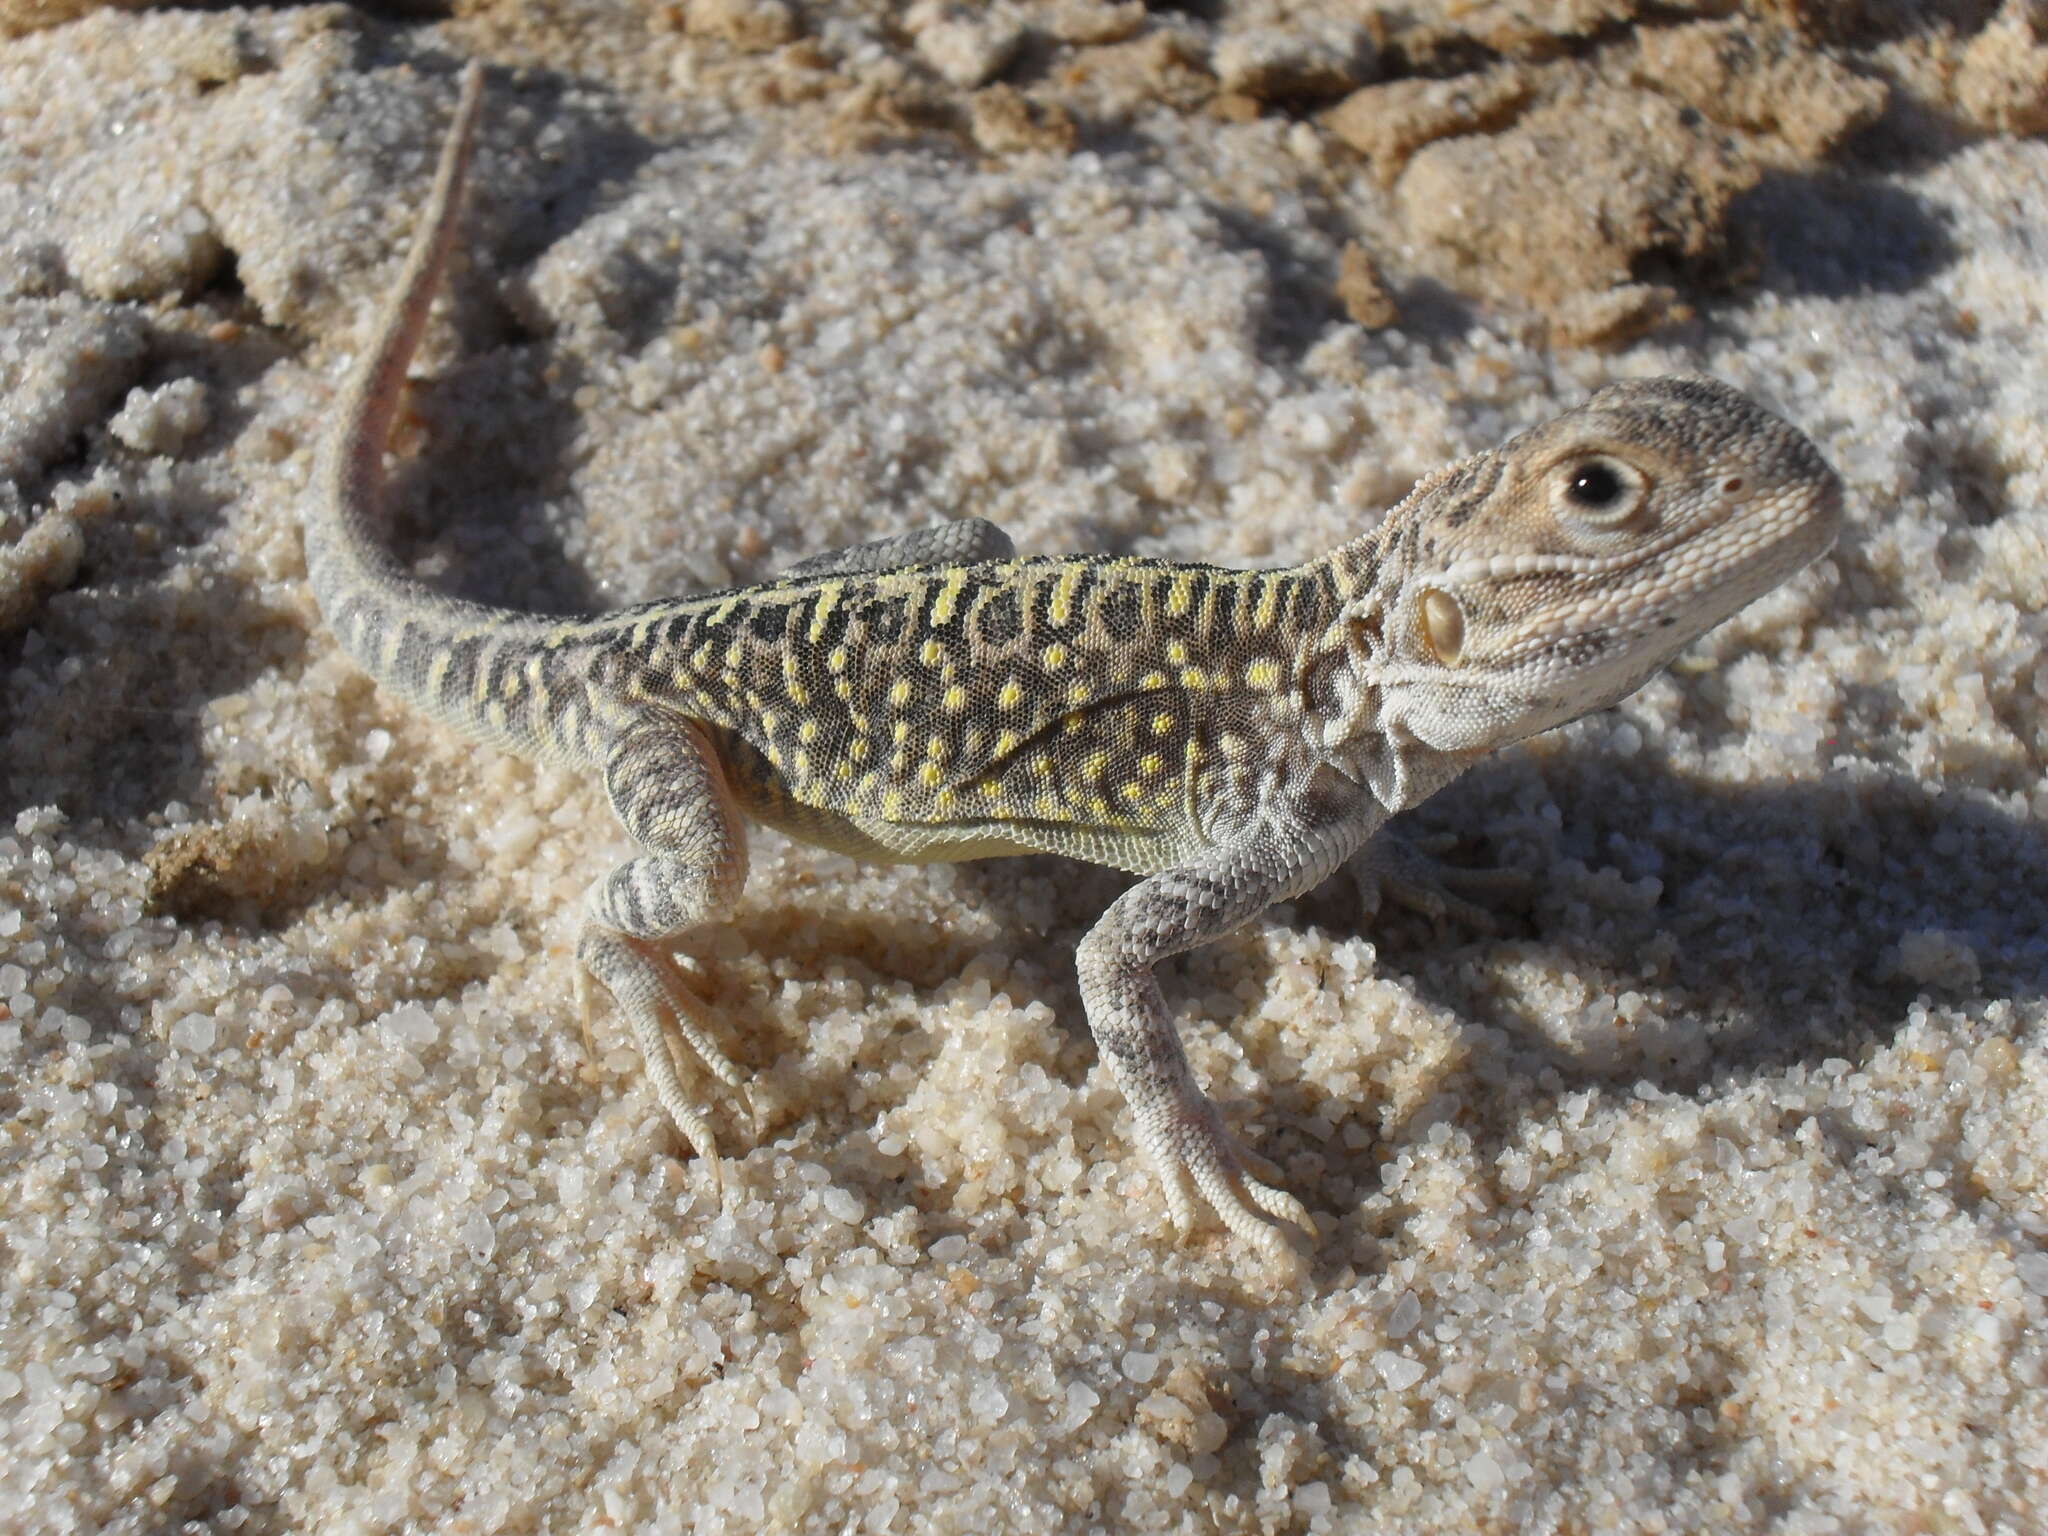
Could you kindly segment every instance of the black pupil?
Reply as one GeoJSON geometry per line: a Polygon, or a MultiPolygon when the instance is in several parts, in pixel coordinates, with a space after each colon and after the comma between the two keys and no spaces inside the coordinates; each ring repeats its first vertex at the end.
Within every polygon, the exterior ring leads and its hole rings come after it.
{"type": "Polygon", "coordinates": [[[1575,504],[1592,509],[1601,509],[1610,505],[1620,496],[1622,489],[1621,481],[1612,468],[1599,462],[1583,466],[1576,474],[1568,487],[1568,495],[1575,504]]]}

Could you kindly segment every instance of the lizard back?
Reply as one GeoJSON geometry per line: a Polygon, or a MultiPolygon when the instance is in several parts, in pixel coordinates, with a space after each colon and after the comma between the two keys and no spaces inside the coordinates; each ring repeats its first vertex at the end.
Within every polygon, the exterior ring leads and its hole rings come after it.
{"type": "Polygon", "coordinates": [[[714,730],[741,802],[764,820],[812,840],[870,855],[927,861],[1031,850],[1069,853],[1143,873],[1227,834],[1224,824],[1306,767],[1310,753],[1300,726],[1321,683],[1314,645],[1339,604],[1328,574],[1313,568],[1251,572],[1122,556],[1024,559],[779,580],[759,587],[648,605],[561,634],[562,642],[611,656],[625,697],[695,718],[714,730]]]}

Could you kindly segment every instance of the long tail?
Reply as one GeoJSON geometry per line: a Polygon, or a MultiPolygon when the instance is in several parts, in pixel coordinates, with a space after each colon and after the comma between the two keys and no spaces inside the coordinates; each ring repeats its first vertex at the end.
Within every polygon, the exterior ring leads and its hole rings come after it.
{"type": "Polygon", "coordinates": [[[589,705],[571,657],[545,645],[562,622],[451,598],[417,582],[384,547],[385,452],[410,363],[421,338],[455,240],[482,97],[483,70],[473,62],[462,77],[459,99],[416,239],[367,346],[349,373],[316,459],[302,510],[308,578],[327,623],[350,654],[377,681],[421,709],[470,735],[532,755],[576,755],[579,743],[547,728],[546,711],[589,705]]]}
{"type": "Polygon", "coordinates": [[[347,599],[372,590],[397,588],[408,596],[420,591],[383,547],[383,459],[409,365],[419,343],[457,237],[462,197],[471,160],[482,98],[483,69],[473,61],[464,72],[455,114],[442,148],[436,178],[409,256],[372,333],[372,341],[352,367],[318,453],[303,513],[307,560],[314,593],[331,624],[347,599]]]}

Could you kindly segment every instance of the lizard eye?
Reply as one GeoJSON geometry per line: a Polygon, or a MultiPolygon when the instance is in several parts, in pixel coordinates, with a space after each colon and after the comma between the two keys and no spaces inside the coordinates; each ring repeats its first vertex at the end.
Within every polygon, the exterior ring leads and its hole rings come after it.
{"type": "Polygon", "coordinates": [[[1631,466],[1608,456],[1590,456],[1561,464],[1554,473],[1552,502],[1561,519],[1597,532],[1615,531],[1626,527],[1646,505],[1649,486],[1645,477],[1631,466]]]}
{"type": "Polygon", "coordinates": [[[1462,608],[1451,595],[1439,589],[1427,589],[1419,596],[1418,609],[1423,641],[1436,660],[1447,666],[1456,666],[1462,653],[1465,631],[1465,622],[1462,608]]]}

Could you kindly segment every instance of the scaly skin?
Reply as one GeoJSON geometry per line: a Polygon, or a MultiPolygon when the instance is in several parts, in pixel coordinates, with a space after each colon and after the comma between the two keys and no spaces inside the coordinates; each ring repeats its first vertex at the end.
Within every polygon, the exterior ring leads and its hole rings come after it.
{"type": "MultiPolygon", "coordinates": [[[[350,376],[304,503],[308,570],[324,616],[348,650],[382,685],[471,736],[601,773],[615,811],[644,852],[599,878],[586,900],[579,973],[606,988],[636,1033],[657,1095],[717,1180],[714,1135],[677,1073],[678,1054],[742,1087],[669,951],[677,940],[731,907],[745,879],[744,818],[868,859],[926,861],[1051,851],[1139,874],[1081,943],[1078,965],[1090,1028],[1133,1110],[1135,1133],[1183,1230],[1205,1203],[1239,1236],[1282,1264],[1296,1261],[1284,1227],[1313,1228],[1297,1200],[1252,1178],[1192,1076],[1152,973],[1157,961],[1219,937],[1338,870],[1397,812],[1416,805],[1486,752],[1624,698],[1696,637],[1828,549],[1840,519],[1839,482],[1804,435],[1731,388],[1697,377],[1614,384],[1542,426],[1430,476],[1360,538],[1304,565],[1270,572],[1099,556],[1018,559],[994,526],[972,519],[816,558],[762,584],[563,621],[454,601],[414,583],[378,545],[385,440],[453,238],[482,86],[472,66],[417,242],[373,342],[350,376]]],[[[1366,861],[1406,869],[1381,838],[1366,861]]]]}

